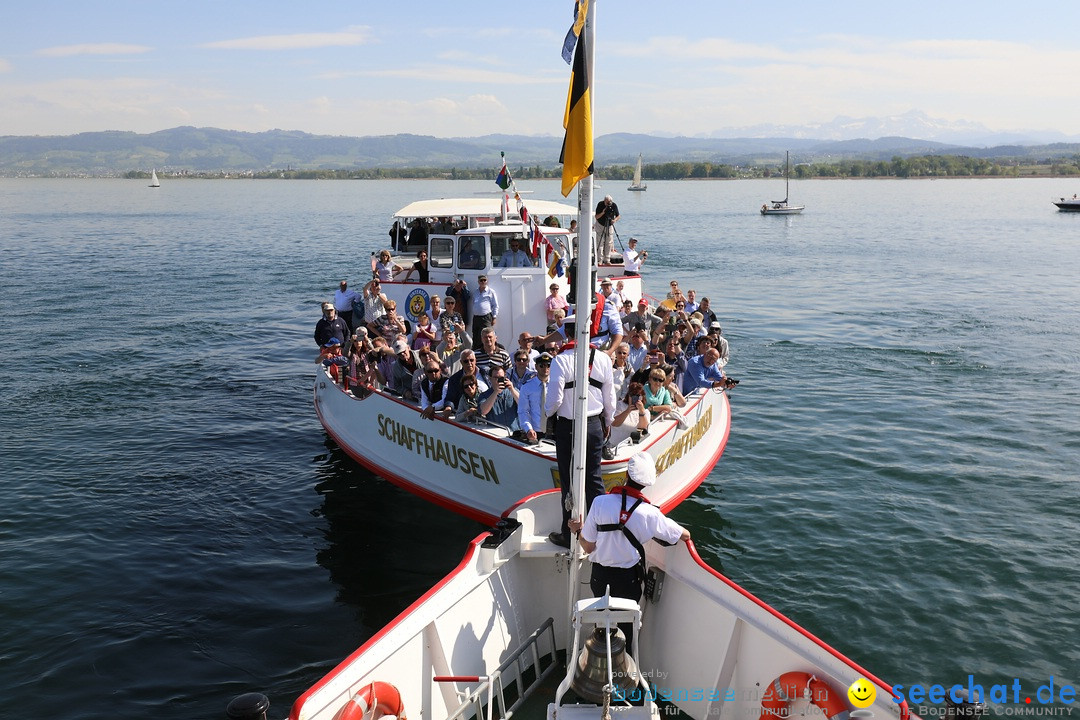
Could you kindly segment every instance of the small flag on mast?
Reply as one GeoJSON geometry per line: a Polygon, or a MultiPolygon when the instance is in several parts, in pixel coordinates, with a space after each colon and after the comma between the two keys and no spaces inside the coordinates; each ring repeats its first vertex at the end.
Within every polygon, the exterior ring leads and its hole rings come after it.
{"type": "Polygon", "coordinates": [[[503,190],[507,190],[510,186],[511,180],[509,172],[504,161],[501,169],[495,180],[496,184],[503,190]]]}

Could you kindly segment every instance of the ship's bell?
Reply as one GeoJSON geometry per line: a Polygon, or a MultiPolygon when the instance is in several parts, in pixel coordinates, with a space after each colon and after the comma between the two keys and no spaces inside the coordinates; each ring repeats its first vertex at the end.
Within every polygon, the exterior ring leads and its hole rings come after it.
{"type": "MultiPolygon", "coordinates": [[[[608,684],[607,661],[607,645],[608,631],[598,626],[586,640],[577,660],[577,668],[570,687],[583,700],[597,704],[603,704],[603,687],[608,684]]],[[[634,661],[627,651],[625,637],[621,630],[616,629],[611,632],[612,681],[615,688],[613,692],[613,700],[630,699],[630,694],[637,686],[638,671],[634,661]]]]}

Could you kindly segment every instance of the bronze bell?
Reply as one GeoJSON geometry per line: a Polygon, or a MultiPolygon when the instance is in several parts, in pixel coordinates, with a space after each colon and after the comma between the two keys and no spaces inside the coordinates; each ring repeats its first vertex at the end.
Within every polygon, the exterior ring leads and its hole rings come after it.
{"type": "MultiPolygon", "coordinates": [[[[603,687],[608,684],[607,661],[607,631],[597,626],[587,639],[577,660],[577,669],[570,687],[583,700],[597,704],[603,704],[603,687]]],[[[627,651],[625,637],[621,630],[615,629],[611,633],[611,655],[613,667],[612,680],[614,686],[613,701],[632,698],[632,693],[638,685],[637,679],[638,671],[634,661],[627,651]]]]}

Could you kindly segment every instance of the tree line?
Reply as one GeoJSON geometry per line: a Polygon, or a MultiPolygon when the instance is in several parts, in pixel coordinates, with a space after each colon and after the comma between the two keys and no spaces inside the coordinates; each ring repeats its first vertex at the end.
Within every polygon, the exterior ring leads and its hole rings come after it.
{"type": "MultiPolygon", "coordinates": [[[[1020,177],[1027,175],[1080,176],[1080,154],[1068,159],[1023,162],[944,154],[912,157],[894,157],[890,160],[840,160],[828,162],[800,163],[793,167],[791,176],[801,179],[819,178],[1020,177]]],[[[430,168],[379,168],[287,169],[233,172],[182,172],[181,176],[207,178],[298,179],[422,179],[493,180],[498,170],[491,168],[430,168]]],[[[643,177],[647,180],[766,178],[783,174],[783,167],[768,165],[747,166],[705,162],[667,162],[643,165],[643,177]]],[[[514,180],[561,178],[561,168],[532,165],[511,169],[514,180]]],[[[632,180],[634,170],[632,165],[611,165],[598,168],[597,177],[609,180],[632,180]]],[[[150,177],[145,171],[129,171],[124,177],[138,179],[150,177]]]]}

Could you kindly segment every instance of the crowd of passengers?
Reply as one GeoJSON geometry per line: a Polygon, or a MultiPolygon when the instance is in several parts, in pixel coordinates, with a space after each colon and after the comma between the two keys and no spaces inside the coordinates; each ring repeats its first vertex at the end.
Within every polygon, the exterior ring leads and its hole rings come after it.
{"type": "MultiPolygon", "coordinates": [[[[542,405],[552,360],[568,340],[562,326],[571,308],[554,282],[546,301],[548,325],[542,334],[520,333],[511,351],[502,343],[495,327],[484,327],[476,338],[469,332],[471,307],[459,307],[459,298],[469,305],[470,290],[462,277],[446,288],[446,296],[432,295],[430,313],[422,313],[414,323],[398,313],[396,303],[381,292],[381,279],[375,276],[359,293],[349,291],[345,280],[341,282],[336,305],[352,308],[338,312],[333,301],[325,303],[314,336],[321,349],[318,361],[329,367],[334,379],[356,395],[377,388],[418,406],[424,418],[439,416],[466,423],[482,422],[502,426],[522,442],[533,443],[551,435],[542,405]]],[[[695,290],[682,291],[673,279],[665,302],[654,308],[643,298],[636,303],[622,296],[622,280],[602,279],[602,330],[592,343],[612,357],[618,405],[612,432],[613,442],[647,435],[650,422],[687,405],[686,396],[700,388],[729,388],[735,383],[723,373],[729,359],[729,345],[707,297],[697,298],[695,290]]]]}

